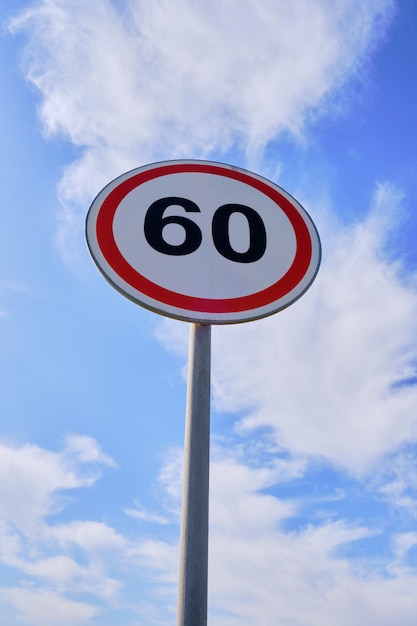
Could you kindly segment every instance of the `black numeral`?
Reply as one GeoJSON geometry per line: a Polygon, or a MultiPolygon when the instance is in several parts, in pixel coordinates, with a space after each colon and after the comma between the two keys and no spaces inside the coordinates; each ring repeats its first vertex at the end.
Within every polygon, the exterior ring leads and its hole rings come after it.
{"type": "MultiPolygon", "coordinates": [[[[251,263],[259,260],[265,253],[267,242],[266,232],[263,220],[255,210],[245,205],[237,204],[226,204],[221,206],[215,211],[212,222],[212,232],[213,242],[218,252],[228,260],[241,263],[251,263]],[[236,251],[231,244],[229,222],[233,213],[240,213],[246,218],[249,230],[249,248],[243,252],[236,251]]],[[[183,208],[186,213],[197,213],[201,212],[198,206],[191,200],[179,197],[165,197],[153,202],[147,211],[144,222],[144,234],[149,245],[156,250],[164,254],[177,256],[190,254],[198,249],[202,241],[202,232],[198,225],[189,218],[184,216],[170,216],[164,217],[164,212],[168,207],[177,205],[183,208]],[[184,241],[177,245],[168,243],[163,237],[163,228],[169,224],[179,224],[184,230],[184,241]]]]}
{"type": "Polygon", "coordinates": [[[249,263],[257,261],[264,255],[266,248],[266,233],[264,224],[258,213],[250,207],[239,204],[225,204],[218,208],[214,214],[212,224],[212,233],[214,245],[220,254],[229,260],[242,263],[249,263]],[[230,242],[229,231],[229,222],[230,218],[233,213],[240,213],[244,215],[248,221],[249,231],[249,247],[247,251],[243,252],[239,252],[233,249],[230,242]]]}
{"type": "Polygon", "coordinates": [[[159,252],[170,255],[180,256],[189,254],[197,250],[201,243],[202,239],[202,234],[200,229],[197,224],[188,218],[183,216],[173,216],[163,217],[164,212],[169,206],[176,205],[183,207],[186,212],[200,212],[199,207],[192,201],[184,198],[176,197],[167,197],[155,201],[149,208],[146,214],[144,224],[144,231],[145,237],[150,246],[159,252]],[[169,224],[177,224],[184,228],[185,238],[182,244],[176,245],[166,242],[163,236],[163,228],[169,224]]]}

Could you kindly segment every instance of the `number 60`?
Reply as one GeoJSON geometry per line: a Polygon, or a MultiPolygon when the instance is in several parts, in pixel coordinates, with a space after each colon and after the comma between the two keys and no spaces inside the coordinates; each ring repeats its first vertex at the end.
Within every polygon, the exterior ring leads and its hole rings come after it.
{"type": "MultiPolygon", "coordinates": [[[[253,209],[245,205],[239,204],[224,204],[215,211],[212,222],[212,234],[213,242],[218,252],[228,260],[243,263],[251,263],[257,261],[264,255],[266,248],[266,233],[263,221],[259,214],[253,209]],[[232,213],[240,213],[246,217],[249,228],[249,248],[244,252],[238,252],[232,248],[229,235],[229,221],[232,213]]],[[[144,234],[149,245],[157,251],[169,255],[178,256],[190,254],[198,249],[202,241],[202,232],[198,225],[188,217],[182,216],[162,216],[169,206],[176,205],[183,207],[186,213],[194,213],[201,212],[197,204],[188,199],[179,197],[165,197],[153,202],[147,210],[144,222],[144,234]],[[163,228],[169,224],[178,224],[184,229],[185,239],[181,244],[176,245],[168,243],[163,237],[163,228]]]]}

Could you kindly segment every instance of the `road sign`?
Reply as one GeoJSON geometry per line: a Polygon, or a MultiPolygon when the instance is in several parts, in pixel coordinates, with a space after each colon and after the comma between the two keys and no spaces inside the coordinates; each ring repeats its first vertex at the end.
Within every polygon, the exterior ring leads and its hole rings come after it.
{"type": "Polygon", "coordinates": [[[141,305],[161,314],[191,322],[217,324],[247,321],[267,316],[289,306],[309,288],[317,273],[321,256],[320,240],[312,220],[299,203],[280,187],[253,173],[231,166],[213,162],[192,160],[160,162],[135,169],[120,176],[105,187],[91,205],[87,218],[86,233],[88,246],[95,263],[109,282],[124,295],[141,305]]]}

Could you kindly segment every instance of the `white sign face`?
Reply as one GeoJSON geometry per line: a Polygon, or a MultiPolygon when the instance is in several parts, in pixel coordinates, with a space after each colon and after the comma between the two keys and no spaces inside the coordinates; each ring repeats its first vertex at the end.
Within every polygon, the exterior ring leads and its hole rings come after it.
{"type": "Polygon", "coordinates": [[[107,280],[123,294],[137,303],[156,312],[175,318],[193,322],[221,324],[247,321],[267,316],[289,306],[307,290],[316,276],[321,258],[320,240],[312,220],[298,202],[278,186],[257,175],[231,166],[205,161],[170,161],[148,165],[131,171],[115,179],[99,193],[88,212],[86,228],[87,243],[93,259],[107,280]]]}

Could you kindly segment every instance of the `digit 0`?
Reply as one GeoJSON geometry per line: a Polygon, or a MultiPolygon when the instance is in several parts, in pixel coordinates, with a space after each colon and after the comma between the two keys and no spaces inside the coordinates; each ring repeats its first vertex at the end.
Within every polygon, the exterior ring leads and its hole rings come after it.
{"type": "Polygon", "coordinates": [[[229,260],[242,263],[251,263],[257,261],[264,255],[266,248],[266,233],[264,224],[259,214],[254,210],[246,205],[236,204],[225,204],[218,208],[214,214],[212,224],[212,233],[214,245],[220,254],[229,260]],[[229,232],[230,234],[229,224],[230,218],[233,213],[240,213],[244,215],[248,221],[249,231],[249,246],[246,252],[238,252],[231,247],[229,232]]]}

